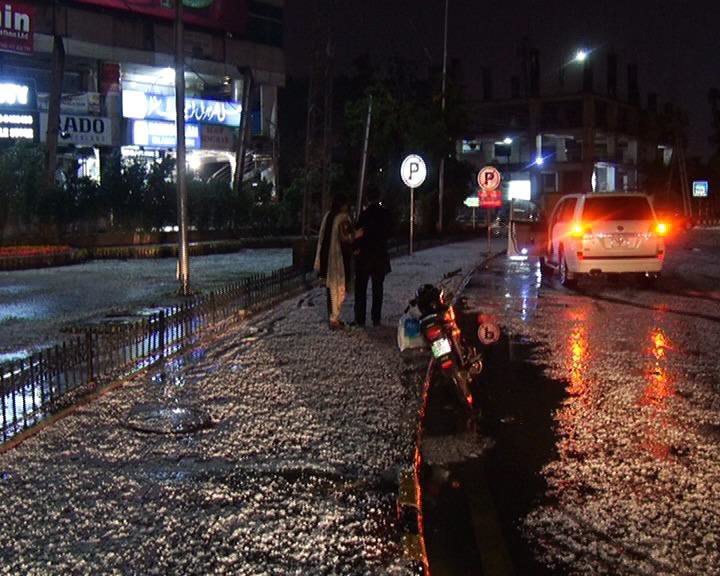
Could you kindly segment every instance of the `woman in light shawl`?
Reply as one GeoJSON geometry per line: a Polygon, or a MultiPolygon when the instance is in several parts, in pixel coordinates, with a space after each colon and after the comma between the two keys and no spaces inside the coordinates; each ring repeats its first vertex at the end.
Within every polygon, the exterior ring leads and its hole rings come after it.
{"type": "Polygon", "coordinates": [[[353,231],[349,213],[349,206],[346,197],[338,195],[334,197],[331,209],[324,217],[321,225],[314,267],[327,290],[327,299],[329,323],[331,329],[341,328],[344,324],[340,321],[340,309],[345,299],[350,279],[350,252],[353,239],[353,231]]]}

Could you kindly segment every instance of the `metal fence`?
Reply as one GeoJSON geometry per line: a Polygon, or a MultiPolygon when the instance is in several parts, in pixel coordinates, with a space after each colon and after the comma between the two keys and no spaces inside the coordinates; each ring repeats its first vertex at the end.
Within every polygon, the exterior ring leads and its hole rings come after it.
{"type": "Polygon", "coordinates": [[[303,286],[307,287],[307,278],[305,272],[292,268],[287,268],[268,274],[258,274],[204,295],[191,298],[179,305],[163,308],[139,317],[127,317],[74,327],[74,335],[53,347],[35,353],[27,358],[0,364],[0,443],[32,426],[48,415],[74,402],[79,397],[95,390],[99,382],[131,373],[156,361],[163,356],[178,350],[188,339],[204,328],[244,310],[248,311],[272,304],[286,297],[288,293],[303,286]]]}

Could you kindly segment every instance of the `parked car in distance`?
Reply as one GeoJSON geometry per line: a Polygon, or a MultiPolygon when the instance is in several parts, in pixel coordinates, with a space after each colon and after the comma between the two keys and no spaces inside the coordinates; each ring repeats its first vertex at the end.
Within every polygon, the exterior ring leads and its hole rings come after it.
{"type": "Polygon", "coordinates": [[[582,275],[617,274],[638,274],[649,284],[660,276],[665,255],[665,237],[669,230],[668,224],[658,220],[649,197],[642,194],[603,194],[577,194],[565,196],[555,205],[547,224],[546,251],[540,262],[546,267],[558,270],[561,283],[565,286],[573,286],[582,275]]]}

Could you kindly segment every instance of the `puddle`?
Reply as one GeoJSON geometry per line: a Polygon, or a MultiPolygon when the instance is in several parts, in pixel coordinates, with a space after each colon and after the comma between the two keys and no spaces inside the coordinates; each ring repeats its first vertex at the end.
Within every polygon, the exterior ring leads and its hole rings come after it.
{"type": "MultiPolygon", "coordinates": [[[[448,398],[437,393],[429,398],[423,442],[432,457],[424,462],[421,472],[423,480],[425,532],[431,570],[435,573],[507,573],[549,575],[555,572],[538,563],[520,532],[521,521],[538,503],[546,499],[546,484],[540,473],[542,467],[556,457],[552,414],[565,396],[565,384],[546,379],[541,368],[529,362],[536,348],[526,341],[505,336],[495,346],[485,349],[485,368],[473,387],[483,412],[478,433],[466,432],[458,422],[462,417],[462,410],[448,408],[448,398]]],[[[474,315],[460,316],[465,333],[470,333],[466,323],[474,320],[474,315]]]]}
{"type": "Polygon", "coordinates": [[[139,432],[158,434],[189,434],[208,429],[214,426],[214,422],[209,414],[195,407],[169,406],[153,403],[143,403],[132,408],[125,422],[126,427],[139,432]]]}

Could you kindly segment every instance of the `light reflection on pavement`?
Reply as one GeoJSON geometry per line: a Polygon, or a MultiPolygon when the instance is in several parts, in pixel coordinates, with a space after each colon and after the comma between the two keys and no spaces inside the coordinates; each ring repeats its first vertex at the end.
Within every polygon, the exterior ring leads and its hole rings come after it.
{"type": "Polygon", "coordinates": [[[554,416],[557,457],[541,471],[554,502],[540,505],[522,521],[528,541],[546,563],[572,573],[592,574],[619,573],[720,574],[720,514],[716,505],[720,495],[720,450],[717,431],[720,427],[720,364],[716,350],[720,342],[720,317],[715,296],[720,275],[720,250],[714,257],[706,250],[696,251],[678,246],[667,262],[665,276],[656,290],[646,290],[633,281],[586,280],[576,292],[562,288],[555,279],[536,282],[539,267],[535,261],[513,262],[498,260],[476,277],[465,296],[468,308],[496,313],[506,332],[538,346],[531,359],[568,394],[554,416]]]}

